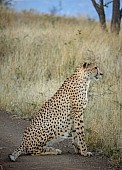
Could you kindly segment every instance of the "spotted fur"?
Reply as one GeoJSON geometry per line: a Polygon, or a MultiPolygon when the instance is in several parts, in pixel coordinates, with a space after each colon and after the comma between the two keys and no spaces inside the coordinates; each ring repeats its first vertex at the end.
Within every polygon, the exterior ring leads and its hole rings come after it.
{"type": "Polygon", "coordinates": [[[29,127],[27,127],[24,133],[21,145],[11,154],[10,153],[9,157],[11,161],[15,161],[21,154],[42,155],[53,154],[58,155],[56,154],[61,154],[61,150],[53,148],[48,146],[55,142],[62,140],[66,138],[71,134],[73,138],[72,142],[76,153],[78,153],[84,156],[89,156],[93,154],[87,151],[87,146],[86,146],[84,130],[83,113],[86,107],[88,101],[87,97],[87,93],[89,88],[89,84],[91,79],[98,79],[102,74],[99,70],[94,63],[84,63],[79,67],[75,70],[74,74],[67,78],[59,89],[54,95],[54,96],[47,101],[33,117],[29,127]]]}

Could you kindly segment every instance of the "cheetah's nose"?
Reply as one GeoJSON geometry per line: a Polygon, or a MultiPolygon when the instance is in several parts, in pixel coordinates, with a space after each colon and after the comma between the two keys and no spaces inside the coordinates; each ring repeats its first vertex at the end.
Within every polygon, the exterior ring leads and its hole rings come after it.
{"type": "Polygon", "coordinates": [[[100,73],[101,76],[103,76],[103,73],[100,73]]]}

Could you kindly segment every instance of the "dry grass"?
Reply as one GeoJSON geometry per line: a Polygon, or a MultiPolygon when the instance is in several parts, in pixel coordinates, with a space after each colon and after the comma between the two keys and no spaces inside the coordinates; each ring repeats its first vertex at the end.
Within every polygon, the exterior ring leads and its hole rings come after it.
{"type": "Polygon", "coordinates": [[[113,35],[103,33],[100,29],[98,23],[92,22],[82,18],[77,19],[62,17],[54,17],[46,15],[40,15],[26,12],[22,13],[18,13],[6,11],[3,8],[0,13],[0,39],[0,80],[1,84],[0,93],[0,107],[7,110],[15,112],[18,116],[29,117],[40,107],[42,103],[54,94],[65,78],[71,74],[76,66],[84,60],[95,60],[105,75],[100,81],[91,83],[89,94],[89,103],[85,115],[85,120],[87,136],[87,141],[89,145],[95,148],[98,148],[119,161],[121,157],[120,153],[122,148],[121,137],[121,112],[122,108],[121,87],[121,77],[122,71],[121,67],[122,61],[122,31],[118,37],[112,36],[113,35]]]}

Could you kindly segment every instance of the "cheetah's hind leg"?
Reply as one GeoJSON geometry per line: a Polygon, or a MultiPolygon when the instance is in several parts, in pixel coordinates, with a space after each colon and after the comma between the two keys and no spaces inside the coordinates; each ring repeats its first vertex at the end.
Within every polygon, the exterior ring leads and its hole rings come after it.
{"type": "Polygon", "coordinates": [[[44,146],[41,150],[39,148],[34,150],[32,154],[30,155],[59,155],[63,152],[59,149],[56,149],[52,147],[48,147],[44,146]]]}
{"type": "Polygon", "coordinates": [[[25,150],[21,144],[13,153],[8,155],[8,159],[9,157],[10,161],[15,162],[17,158],[21,155],[25,155],[29,153],[26,152],[26,148],[25,150]]]}

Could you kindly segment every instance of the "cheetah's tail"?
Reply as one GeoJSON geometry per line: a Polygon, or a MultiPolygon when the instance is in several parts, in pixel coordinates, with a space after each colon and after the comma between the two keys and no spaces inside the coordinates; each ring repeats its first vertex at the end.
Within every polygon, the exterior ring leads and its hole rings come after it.
{"type": "Polygon", "coordinates": [[[22,146],[21,144],[13,153],[8,155],[8,156],[10,160],[10,161],[15,162],[18,157],[23,154],[26,154],[25,150],[22,146]]]}

